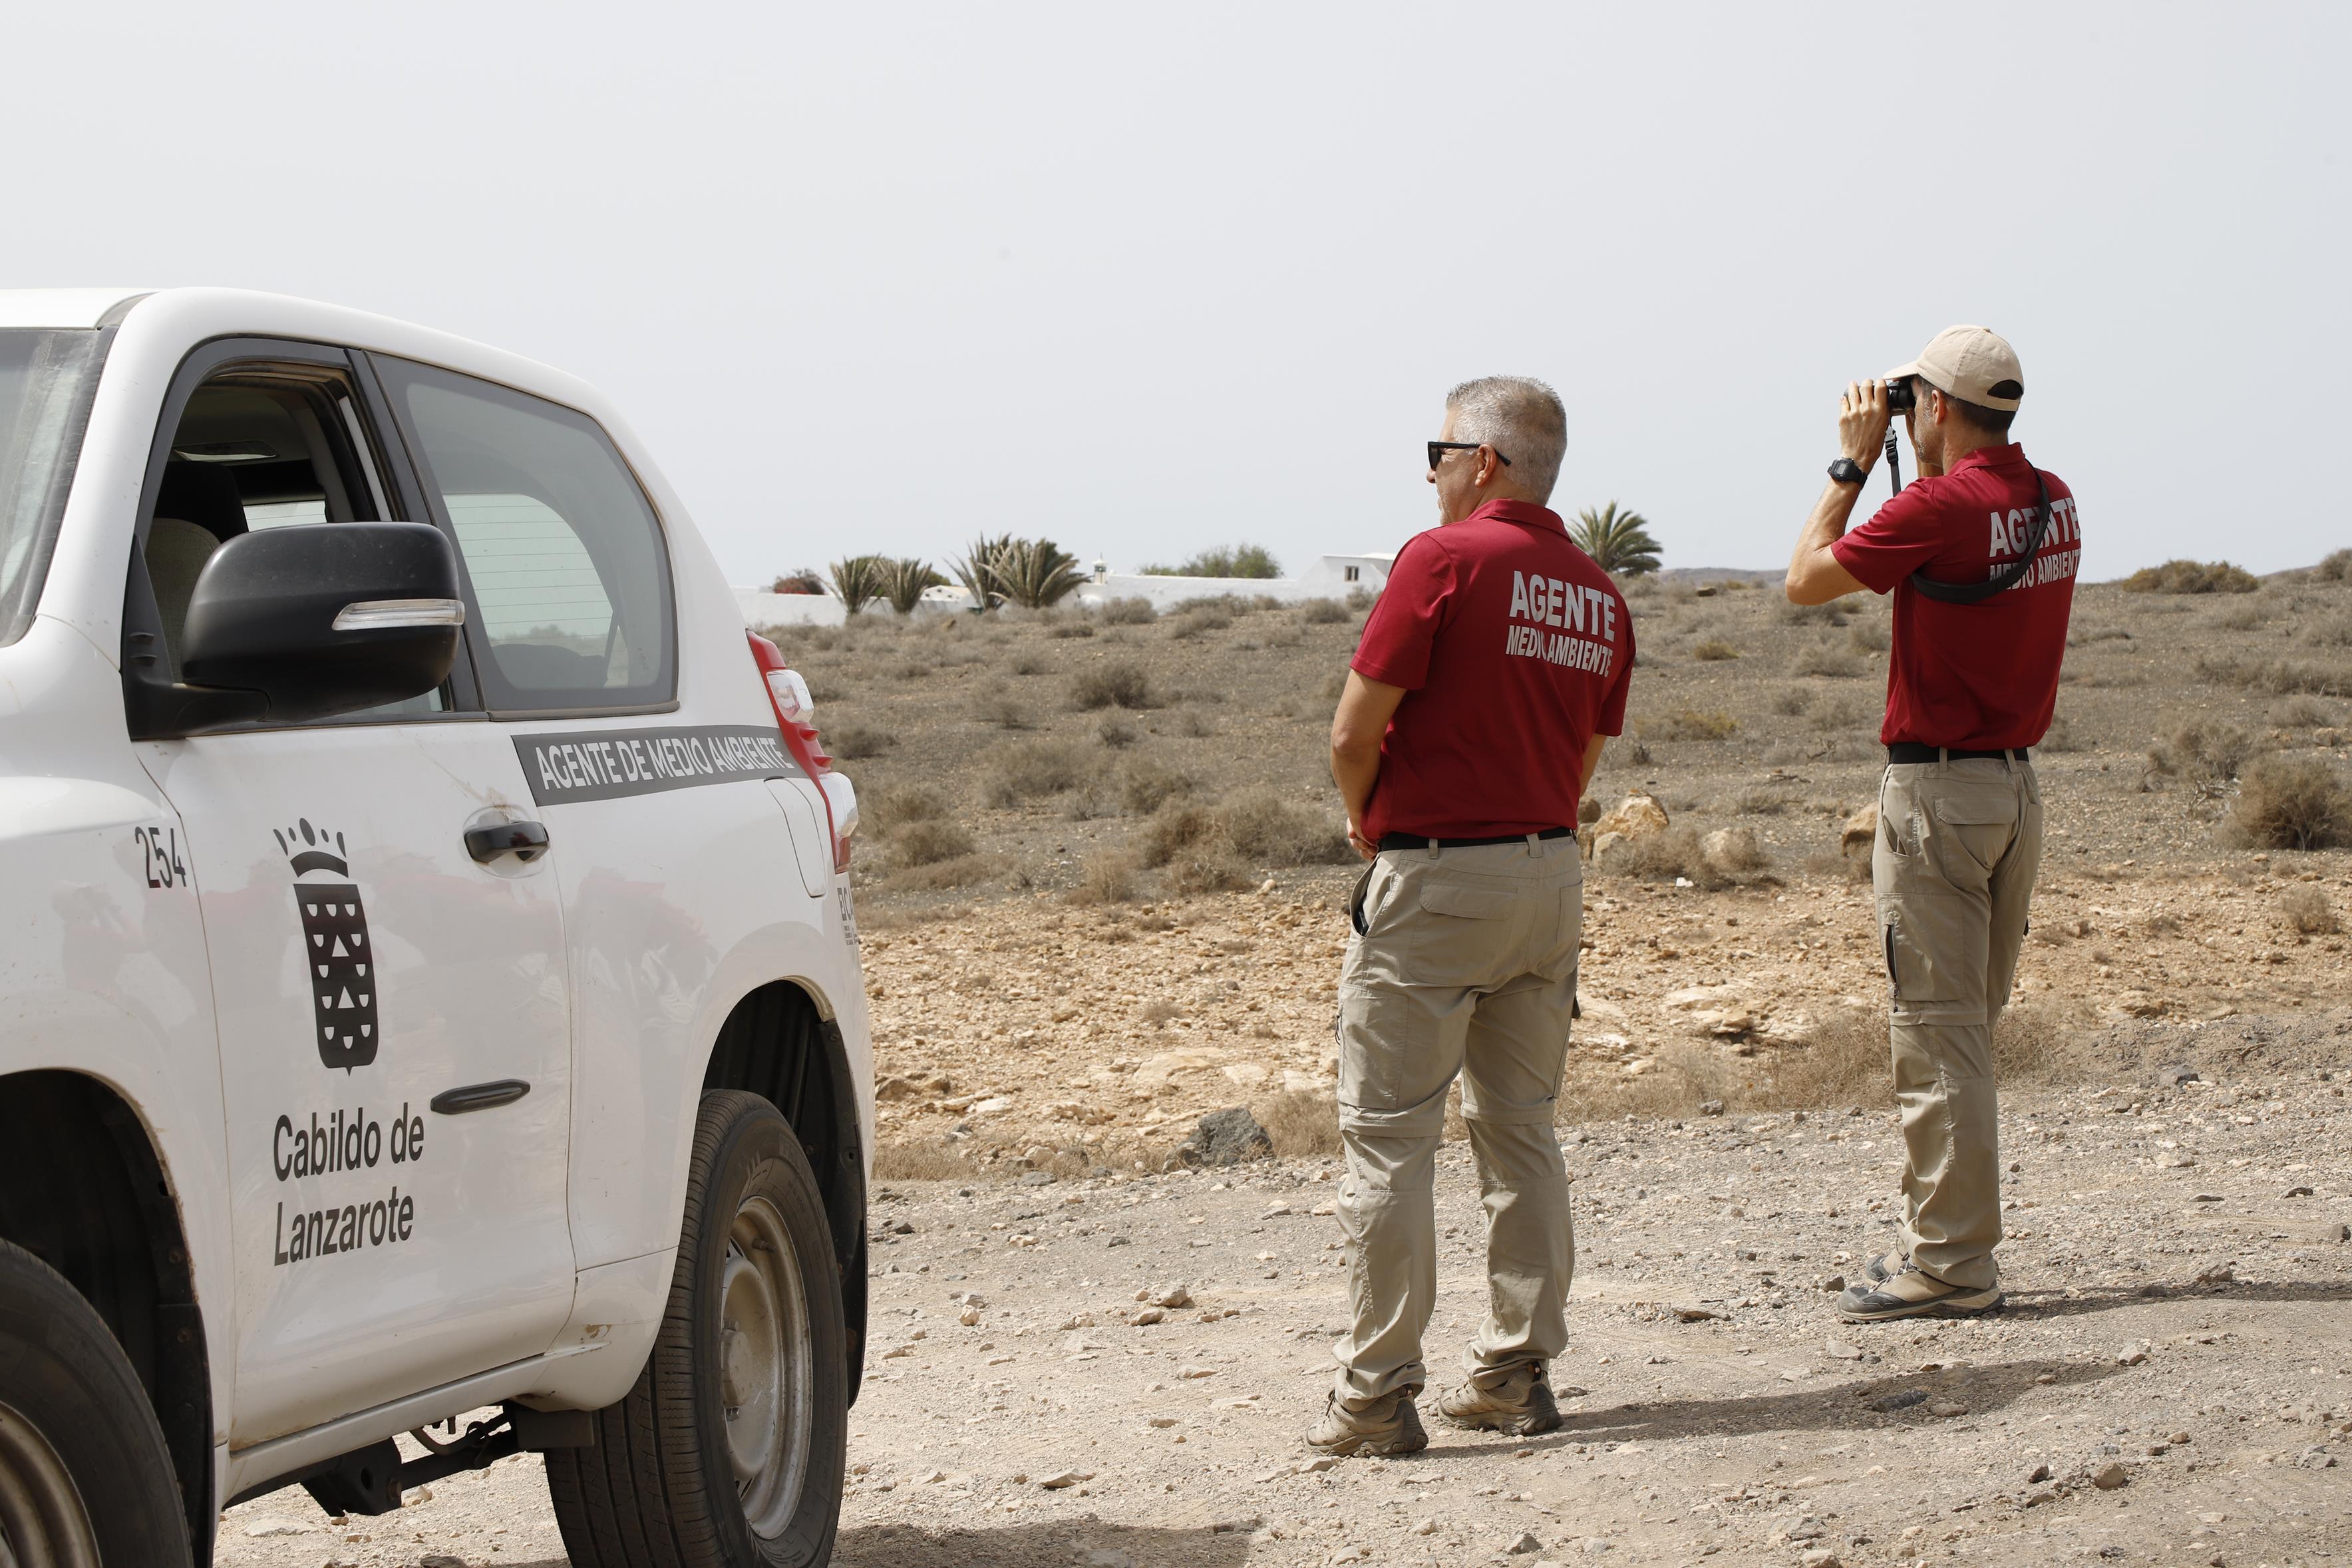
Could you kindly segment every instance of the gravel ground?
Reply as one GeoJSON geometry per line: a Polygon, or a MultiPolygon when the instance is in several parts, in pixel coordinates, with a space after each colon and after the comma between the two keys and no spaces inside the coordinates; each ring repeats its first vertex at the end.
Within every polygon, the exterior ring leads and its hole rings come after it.
{"type": "MultiPolygon", "coordinates": [[[[1580,1241],[1569,1354],[1556,1366],[1568,1427],[1533,1440],[1458,1432],[1433,1419],[1431,1451],[1415,1458],[1314,1464],[1300,1439],[1321,1398],[1346,1295],[1330,1161],[1271,1161],[1210,1172],[976,1184],[897,1182],[877,1196],[874,1360],[856,1411],[838,1563],[857,1565],[1172,1565],[1602,1561],[1632,1563],[2042,1563],[2072,1559],[2279,1565],[2352,1558],[2352,1153],[2341,1126],[2352,1012],[2135,1026],[2137,1060],[2193,1066],[2195,1081],[2147,1069],[2100,1086],[2011,1093],[2003,1126],[2011,1195],[2007,1311],[1984,1322],[1844,1326],[1832,1313],[1827,1282],[1891,1239],[1899,1140],[1882,1110],[1618,1122],[1566,1128],[1580,1241]]],[[[333,1526],[296,1492],[233,1510],[222,1530],[222,1568],[436,1563],[563,1564],[534,1459],[447,1481],[399,1516],[333,1526]]],[[[1430,1351],[1445,1378],[1483,1304],[1474,1174],[1458,1144],[1440,1166],[1441,1298],[1430,1351]]]]}

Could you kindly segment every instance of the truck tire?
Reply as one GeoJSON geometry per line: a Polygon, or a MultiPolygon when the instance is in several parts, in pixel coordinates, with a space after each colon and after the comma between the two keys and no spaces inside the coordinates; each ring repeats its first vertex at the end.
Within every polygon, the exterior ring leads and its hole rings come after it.
{"type": "Polygon", "coordinates": [[[796,1135],[772,1103],[753,1093],[723,1090],[704,1096],[692,1148],[678,1255],[664,1322],[645,1370],[623,1401],[598,1413],[596,1445],[547,1453],[549,1491],[574,1568],[818,1568],[831,1558],[845,1476],[848,1385],[839,1273],[821,1193],[796,1135]]]}
{"type": "Polygon", "coordinates": [[[29,1252],[0,1239],[0,1563],[56,1563],[60,1568],[116,1568],[116,1564],[184,1568],[193,1562],[187,1521],[165,1439],[137,1375],[104,1321],[73,1286],[29,1252]]]}

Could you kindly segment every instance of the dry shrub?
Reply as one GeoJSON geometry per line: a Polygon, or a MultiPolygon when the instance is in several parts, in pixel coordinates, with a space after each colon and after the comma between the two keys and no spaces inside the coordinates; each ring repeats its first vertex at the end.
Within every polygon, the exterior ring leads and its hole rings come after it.
{"type": "Polygon", "coordinates": [[[1097,634],[1097,629],[1090,622],[1081,620],[1057,622],[1050,626],[1047,634],[1052,639],[1076,639],[1091,638],[1097,634]]]}
{"type": "Polygon", "coordinates": [[[973,716],[983,722],[1012,730],[1025,730],[1032,725],[1028,709],[1006,691],[993,690],[982,695],[973,704],[973,716]]]}
{"type": "Polygon", "coordinates": [[[1760,1058],[1764,1078],[1756,1093],[1756,1103],[1760,1107],[1795,1109],[1887,1099],[1891,1094],[1891,1061],[1887,1016],[1884,1009],[1865,1009],[1834,1007],[1802,1045],[1781,1047],[1760,1058]]]}
{"type": "Polygon", "coordinates": [[[1236,852],[1255,864],[1284,867],[1345,862],[1352,854],[1341,831],[1325,812],[1279,798],[1268,790],[1247,791],[1218,805],[1214,813],[1215,824],[1236,852]]]}
{"type": "Polygon", "coordinates": [[[1171,637],[1181,640],[1196,637],[1206,632],[1223,630],[1234,624],[1231,616],[1220,609],[1209,608],[1198,602],[1186,607],[1171,618],[1167,632],[1171,637]]]}
{"type": "Polygon", "coordinates": [[[2159,774],[2179,776],[2195,784],[2220,784],[2237,778],[2259,747],[2256,738],[2240,727],[2219,720],[2198,720],[2178,729],[2170,739],[2149,748],[2148,757],[2151,768],[2159,774]]]}
{"type": "Polygon", "coordinates": [[[1281,1092],[1254,1103],[1250,1110],[1268,1134],[1277,1155],[1286,1158],[1328,1156],[1341,1153],[1341,1145],[1336,1099],[1309,1092],[1297,1091],[1281,1092]]]}
{"type": "Polygon", "coordinates": [[[1137,814],[1154,813],[1171,800],[1191,795],[1198,786],[1194,779],[1147,758],[1138,758],[1129,762],[1123,771],[1120,786],[1120,801],[1127,811],[1137,814]]]}
{"type": "Polygon", "coordinates": [[[1179,853],[1212,837],[1217,830],[1214,820],[1205,806],[1169,804],[1160,809],[1145,827],[1139,842],[1139,852],[1145,865],[1157,868],[1168,865],[1179,853]]]}
{"type": "Polygon", "coordinates": [[[975,846],[971,835],[961,825],[940,819],[908,821],[888,833],[887,841],[893,863],[901,869],[932,865],[971,854],[975,846]]]}
{"type": "Polygon", "coordinates": [[[1252,884],[1249,869],[1220,842],[1211,840],[1190,845],[1177,852],[1168,863],[1169,880],[1177,892],[1191,894],[1244,890],[1252,884]]]}
{"type": "Polygon", "coordinates": [[[1829,695],[1811,709],[1809,722],[1813,729],[1826,733],[1875,727],[1884,715],[1851,695],[1829,695]]]}
{"type": "Polygon", "coordinates": [[[1133,724],[1116,714],[1108,714],[1102,718],[1097,727],[1097,737],[1104,746],[1116,749],[1123,748],[1134,744],[1138,737],[1138,733],[1133,724]]]}
{"type": "Polygon", "coordinates": [[[1114,659],[1081,671],[1072,683],[1073,705],[1085,711],[1114,706],[1137,710],[1152,706],[1150,679],[1141,665],[1132,661],[1114,659]]]}
{"type": "Polygon", "coordinates": [[[1750,786],[1734,791],[1721,800],[1717,809],[1733,816],[1774,815],[1781,813],[1793,802],[1790,796],[1761,787],[1750,786]]]}
{"type": "Polygon", "coordinates": [[[1737,732],[1738,725],[1730,714],[1718,710],[1700,710],[1685,707],[1661,717],[1641,721],[1638,731],[1643,738],[1712,741],[1725,739],[1737,732]]]}
{"type": "Polygon", "coordinates": [[[1874,621],[1858,622],[1850,629],[1847,642],[1856,652],[1870,653],[1885,653],[1891,645],[1890,630],[1885,625],[1874,621]]]}
{"type": "Polygon", "coordinates": [[[849,723],[827,729],[823,737],[827,752],[835,757],[854,760],[871,758],[888,749],[895,742],[895,736],[889,731],[876,726],[860,723],[849,723]]]}
{"type": "Polygon", "coordinates": [[[2352,791],[2328,763],[2317,758],[2291,758],[2273,754],[2261,758],[2246,768],[2228,824],[2237,841],[2260,847],[2306,851],[2352,846],[2352,791]]]}
{"type": "Polygon", "coordinates": [[[983,756],[980,783],[983,799],[992,806],[1005,807],[1072,789],[1086,780],[1089,770],[1086,754],[1073,742],[1042,738],[1003,744],[983,756]]]}
{"type": "Polygon", "coordinates": [[[1344,668],[1334,672],[1327,677],[1321,688],[1321,695],[1324,700],[1336,703],[1344,693],[1349,671],[1344,668]]]}
{"type": "Polygon", "coordinates": [[[2230,608],[2210,618],[2209,624],[2219,630],[2237,632],[2253,631],[2264,624],[2268,618],[2266,608],[2258,602],[2247,601],[2230,608]]]}
{"type": "Polygon", "coordinates": [[[874,1150],[873,1178],[877,1181],[970,1181],[980,1174],[979,1168],[938,1143],[887,1140],[878,1143],[874,1150]]]}
{"type": "Polygon", "coordinates": [[[1734,830],[1725,840],[1725,853],[1712,859],[1706,854],[1702,836],[1692,827],[1683,825],[1613,845],[1597,868],[1604,874],[1646,881],[1672,882],[1681,877],[1706,890],[1718,890],[1758,880],[1765,863],[1763,852],[1751,829],[1734,830]]]}
{"type": "Polygon", "coordinates": [[[1338,624],[1347,622],[1350,618],[1350,613],[1345,605],[1334,599],[1321,598],[1304,601],[1298,607],[1298,618],[1307,624],[1338,624]]]}
{"type": "Polygon", "coordinates": [[[941,891],[967,887],[987,880],[999,871],[999,862],[993,856],[973,852],[927,865],[901,870],[891,876],[888,884],[892,890],[941,891]]]}
{"type": "Polygon", "coordinates": [[[2352,696],[2352,668],[2290,660],[2246,661],[2200,655],[2195,667],[2200,679],[2277,695],[2307,694],[2328,696],[2352,696]]]}
{"type": "Polygon", "coordinates": [[[1839,601],[1832,601],[1825,603],[1811,605],[1782,604],[1779,612],[1780,619],[1789,624],[1822,624],[1842,628],[1847,624],[1849,606],[1839,601]]]}
{"type": "Polygon", "coordinates": [[[1793,686],[1783,686],[1775,691],[1770,701],[1771,709],[1777,715],[1791,716],[1805,713],[1812,699],[1813,694],[1810,688],[1793,686]]]}
{"type": "Polygon", "coordinates": [[[1708,639],[1694,645],[1690,651],[1691,658],[1700,662],[1723,662],[1740,658],[1739,651],[1722,639],[1708,639]]]}
{"type": "Polygon", "coordinates": [[[2340,549],[2332,552],[2312,570],[2312,576],[2316,580],[2331,582],[2352,581],[2352,549],[2340,549]]]}
{"type": "Polygon", "coordinates": [[[1012,674],[1019,675],[1034,675],[1044,673],[1047,667],[1046,662],[1041,654],[1033,651],[1024,651],[1015,654],[1011,660],[1008,666],[1012,674]]]}
{"type": "Polygon", "coordinates": [[[2315,619],[2306,628],[2305,634],[2314,645],[2336,647],[2352,646],[2352,615],[2337,615],[2315,619]]]}
{"type": "Polygon", "coordinates": [[[2279,898],[2278,908],[2290,929],[2302,936],[2336,935],[2342,930],[2341,922],[2325,891],[2319,886],[2305,884],[2289,889],[2279,898]]]}
{"type": "Polygon", "coordinates": [[[2271,711],[2270,720],[2274,726],[2288,729],[2330,727],[2337,723],[2336,713],[2326,705],[2306,696],[2297,696],[2274,706],[2271,711]]]}
{"type": "Polygon", "coordinates": [[[1791,665],[1793,673],[1801,675],[1843,678],[1858,676],[1864,669],[1863,662],[1853,655],[1828,645],[1818,645],[1801,652],[1791,665]]]}
{"type": "Polygon", "coordinates": [[[2175,559],[2156,567],[2142,568],[2119,584],[2126,591],[2174,594],[2237,593],[2256,591],[2262,584],[2254,576],[2231,563],[2175,559]]]}
{"type": "Polygon", "coordinates": [[[1136,880],[1139,868],[1132,853],[1103,852],[1087,856],[1080,883],[1066,895],[1069,903],[1083,905],[1132,903],[1137,895],[1136,880]]]}
{"type": "Polygon", "coordinates": [[[2052,1007],[2039,1002],[2010,1006],[2000,1016],[1993,1031],[1992,1054],[1996,1081],[2004,1083],[2065,1082],[2080,1077],[2090,1060],[2075,1047],[2065,1018],[2052,1007]]]}
{"type": "Polygon", "coordinates": [[[864,808],[864,812],[877,832],[889,832],[903,824],[937,820],[945,816],[950,809],[947,800],[935,790],[919,786],[874,794],[864,808]]]}
{"type": "Polygon", "coordinates": [[[2070,720],[2063,715],[2053,716],[2043,737],[2033,748],[2038,753],[2053,754],[2073,752],[2082,749],[2082,742],[2074,733],[2070,720]]]}

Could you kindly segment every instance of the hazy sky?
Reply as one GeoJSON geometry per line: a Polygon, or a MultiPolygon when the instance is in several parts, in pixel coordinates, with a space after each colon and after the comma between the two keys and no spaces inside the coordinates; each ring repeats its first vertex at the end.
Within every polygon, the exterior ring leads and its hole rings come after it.
{"type": "Polygon", "coordinates": [[[626,408],[737,582],[866,549],[946,556],[982,530],[1042,533],[1121,568],[1230,539],[1265,542],[1293,566],[1317,552],[1391,549],[1433,518],[1421,454],[1451,382],[1498,371],[1542,375],[1563,393],[1571,434],[1557,507],[1617,499],[1651,518],[1671,565],[1779,565],[1834,452],[1831,411],[1845,379],[1884,371],[1952,321],[1990,324],[2019,347],[2029,389],[2017,435],[2081,497],[2089,578],[2184,554],[2275,570],[2352,542],[2352,517],[2335,489],[2347,330],[2347,16],[2344,5],[0,5],[0,141],[10,149],[0,283],[222,283],[310,296],[412,319],[537,357],[600,382],[626,408]]]}

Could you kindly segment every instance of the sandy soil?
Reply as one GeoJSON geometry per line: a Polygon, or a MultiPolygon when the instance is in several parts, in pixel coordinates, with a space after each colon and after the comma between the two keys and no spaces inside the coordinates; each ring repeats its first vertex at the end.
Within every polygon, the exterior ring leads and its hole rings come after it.
{"type": "MultiPolygon", "coordinates": [[[[2128,1025],[2141,1060],[2195,1064],[2200,1079],[2168,1088],[2154,1069],[2108,1085],[2011,1094],[2003,1131],[2011,1182],[2008,1311],[1986,1322],[1848,1327],[1834,1320],[1825,1285],[1889,1239],[1897,1144],[1885,1111],[1618,1122],[1568,1132],[1581,1250],[1560,1385],[1581,1387],[1562,1433],[1519,1442],[1433,1426],[1427,1456],[1315,1468],[1299,1439],[1328,1379],[1328,1343],[1346,1300],[1330,1161],[1272,1161],[1213,1172],[973,1184],[895,1183],[876,1200],[875,1356],[856,1416],[840,1561],[850,1565],[1461,1563],[1521,1548],[1516,1561],[1800,1563],[1822,1551],[1844,1563],[2122,1561],[2238,1564],[2331,1562],[2352,1552],[2347,1483],[2352,1433],[2352,1161],[2336,1061],[2352,1041],[2352,1010],[2327,1017],[2128,1025]],[[1150,1322],[1136,1294],[1178,1285],[1190,1299],[1150,1322]],[[2105,1490],[2091,1477],[2113,1463],[2125,1484],[2105,1490]]],[[[333,1528],[298,1493],[234,1510],[223,1526],[222,1568],[505,1563],[563,1563],[532,1458],[446,1481],[401,1515],[333,1528]]],[[[1430,1359],[1444,1377],[1482,1306],[1479,1232],[1467,1154],[1452,1145],[1441,1171],[1442,1279],[1430,1359]]]]}

